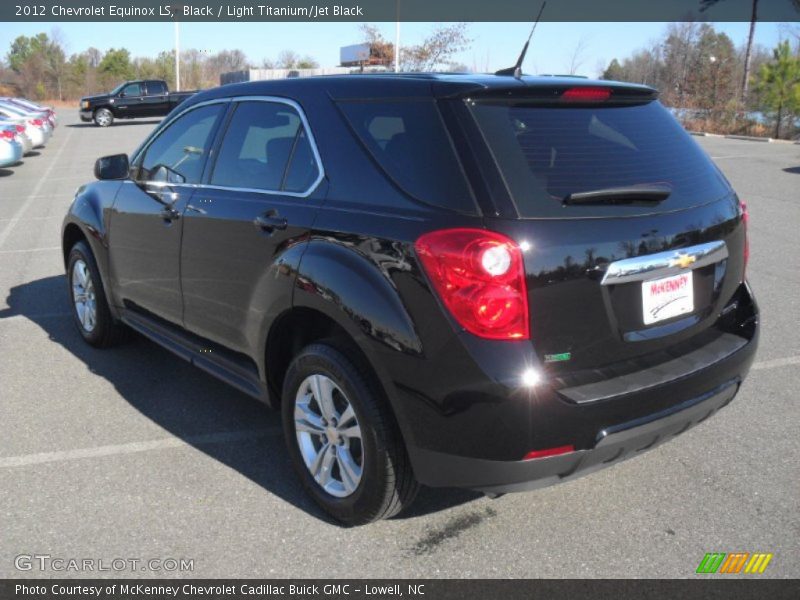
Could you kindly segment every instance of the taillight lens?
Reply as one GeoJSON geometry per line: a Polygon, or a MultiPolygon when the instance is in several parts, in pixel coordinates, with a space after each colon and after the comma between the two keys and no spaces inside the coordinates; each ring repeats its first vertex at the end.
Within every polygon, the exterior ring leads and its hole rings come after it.
{"type": "Polygon", "coordinates": [[[0,131],[0,136],[5,139],[12,140],[16,137],[16,135],[14,131],[10,129],[2,129],[4,130],[0,131]]]}
{"type": "Polygon", "coordinates": [[[574,87],[566,90],[561,96],[561,101],[572,102],[601,102],[607,100],[611,94],[610,88],[596,87],[574,87]]]}
{"type": "Polygon", "coordinates": [[[25,129],[26,128],[22,125],[16,125],[16,129],[17,133],[24,133],[25,129]]]}
{"type": "Polygon", "coordinates": [[[742,216],[742,221],[744,229],[744,252],[743,256],[744,260],[744,264],[743,277],[746,271],[749,260],[749,238],[747,229],[749,224],[749,211],[745,202],[740,201],[740,208],[742,216]]]}
{"type": "Polygon", "coordinates": [[[34,126],[38,127],[42,127],[43,126],[43,122],[42,119],[37,119],[31,119],[29,122],[34,126]]]}
{"type": "Polygon", "coordinates": [[[477,336],[490,339],[519,340],[529,339],[529,316],[523,259],[520,247],[511,239],[498,233],[476,229],[446,229],[425,234],[416,241],[415,249],[437,293],[450,313],[464,329],[477,336]]]}

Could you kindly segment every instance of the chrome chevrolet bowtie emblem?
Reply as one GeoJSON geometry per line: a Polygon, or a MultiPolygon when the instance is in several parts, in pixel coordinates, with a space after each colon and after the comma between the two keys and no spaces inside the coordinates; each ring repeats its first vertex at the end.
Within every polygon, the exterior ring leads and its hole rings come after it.
{"type": "Polygon", "coordinates": [[[680,254],[671,261],[670,266],[673,267],[686,268],[695,263],[697,259],[695,256],[686,254],[680,254]]]}

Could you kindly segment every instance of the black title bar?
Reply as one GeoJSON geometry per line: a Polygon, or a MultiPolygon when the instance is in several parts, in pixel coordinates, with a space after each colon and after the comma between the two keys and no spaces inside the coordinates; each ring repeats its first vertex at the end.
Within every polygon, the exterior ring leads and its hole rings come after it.
{"type": "MultiPolygon", "coordinates": [[[[152,0],[72,0],[29,2],[3,0],[0,4],[0,20],[21,22],[54,21],[105,21],[122,22],[171,21],[212,21],[372,22],[399,21],[468,22],[533,21],[542,3],[537,0],[342,0],[328,1],[278,0],[272,3],[265,0],[186,0],[179,2],[152,0]]],[[[730,0],[717,2],[703,12],[701,0],[549,0],[542,16],[543,21],[599,22],[674,21],[698,20],[717,21],[751,21],[753,3],[749,0],[730,0]]],[[[758,21],[798,21],[800,10],[794,0],[759,0],[758,21]]]]}
{"type": "Polygon", "coordinates": [[[0,598],[20,600],[191,600],[202,599],[225,600],[279,600],[283,599],[330,600],[460,600],[472,599],[535,600],[553,598],[568,598],[572,600],[620,600],[649,598],[669,598],[715,600],[764,599],[776,600],[795,599],[800,595],[800,583],[796,580],[769,580],[734,578],[707,579],[700,576],[690,580],[280,580],[189,580],[185,579],[137,580],[83,579],[61,580],[0,580],[0,598]]]}

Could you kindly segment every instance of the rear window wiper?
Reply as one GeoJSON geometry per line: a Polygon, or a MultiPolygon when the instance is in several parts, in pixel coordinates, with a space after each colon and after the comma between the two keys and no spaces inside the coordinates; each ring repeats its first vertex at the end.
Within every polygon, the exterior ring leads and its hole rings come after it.
{"type": "Polygon", "coordinates": [[[563,205],[618,204],[655,203],[663,201],[671,194],[670,188],[659,186],[628,186],[630,187],[609,188],[580,192],[571,193],[563,199],[563,205]]]}

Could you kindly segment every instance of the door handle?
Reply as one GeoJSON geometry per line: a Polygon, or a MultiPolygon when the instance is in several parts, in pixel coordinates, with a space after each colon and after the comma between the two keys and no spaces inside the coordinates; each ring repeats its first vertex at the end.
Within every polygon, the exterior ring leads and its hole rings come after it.
{"type": "Polygon", "coordinates": [[[255,226],[266,233],[271,233],[277,230],[285,230],[288,225],[286,218],[280,217],[275,209],[268,211],[262,215],[257,216],[254,221],[255,226]]]}

